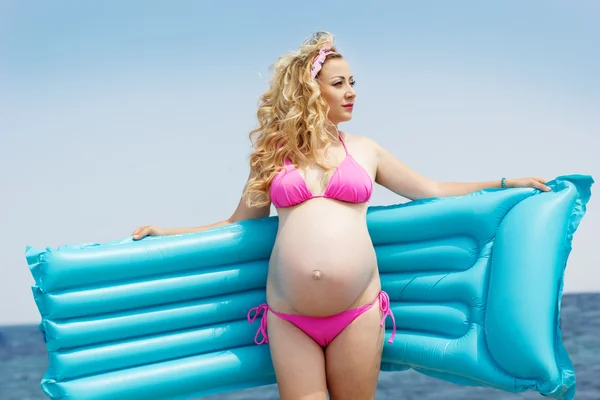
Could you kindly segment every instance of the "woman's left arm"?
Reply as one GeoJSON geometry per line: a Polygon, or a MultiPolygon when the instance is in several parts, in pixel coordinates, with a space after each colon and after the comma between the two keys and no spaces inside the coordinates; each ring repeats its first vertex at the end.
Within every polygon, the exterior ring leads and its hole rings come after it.
{"type": "MultiPolygon", "coordinates": [[[[399,160],[391,152],[374,142],[377,156],[376,182],[397,194],[412,200],[437,197],[459,196],[469,194],[476,191],[491,188],[502,188],[502,179],[484,182],[437,182],[418,173],[399,160]]],[[[505,188],[528,187],[533,187],[543,191],[550,191],[549,187],[545,185],[546,180],[535,177],[531,178],[504,179],[505,188]]]]}

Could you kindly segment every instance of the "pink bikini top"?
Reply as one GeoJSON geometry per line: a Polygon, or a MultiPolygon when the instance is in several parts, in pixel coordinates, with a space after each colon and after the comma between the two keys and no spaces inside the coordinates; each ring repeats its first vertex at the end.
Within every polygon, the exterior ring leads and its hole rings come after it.
{"type": "Polygon", "coordinates": [[[328,198],[350,203],[360,203],[367,202],[371,197],[373,186],[371,178],[364,168],[349,154],[341,135],[340,140],[345,150],[346,156],[333,173],[323,195],[313,196],[308,188],[304,179],[299,172],[287,158],[283,169],[273,178],[270,189],[271,202],[278,208],[290,207],[314,198],[328,198]]]}

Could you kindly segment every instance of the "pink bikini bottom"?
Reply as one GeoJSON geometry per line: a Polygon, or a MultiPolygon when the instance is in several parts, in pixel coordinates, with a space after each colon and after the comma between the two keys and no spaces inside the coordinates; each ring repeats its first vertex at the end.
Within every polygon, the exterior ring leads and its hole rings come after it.
{"type": "Polygon", "coordinates": [[[392,334],[388,342],[392,343],[396,333],[396,329],[394,316],[390,308],[390,300],[388,294],[381,290],[374,302],[361,307],[341,312],[341,313],[325,317],[314,317],[280,313],[274,311],[265,303],[253,308],[249,311],[247,316],[249,323],[253,323],[262,311],[263,314],[261,319],[260,326],[255,337],[255,343],[258,344],[268,343],[267,328],[267,311],[271,312],[275,315],[293,324],[309,336],[317,343],[324,348],[353,321],[359,316],[371,308],[378,302],[380,303],[380,309],[384,314],[379,326],[383,327],[388,314],[392,318],[393,326],[392,334]],[[259,341],[259,335],[263,338],[259,341]]]}

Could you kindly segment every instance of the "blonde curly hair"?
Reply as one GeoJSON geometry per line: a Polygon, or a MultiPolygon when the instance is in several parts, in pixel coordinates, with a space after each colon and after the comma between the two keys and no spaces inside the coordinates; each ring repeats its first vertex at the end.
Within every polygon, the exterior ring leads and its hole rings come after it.
{"type": "Polygon", "coordinates": [[[330,108],[321,95],[318,79],[311,78],[311,64],[325,44],[331,45],[331,52],[326,59],[342,58],[334,45],[333,35],[328,32],[317,32],[310,38],[305,40],[297,51],[281,56],[270,69],[274,72],[268,89],[260,98],[257,114],[259,126],[248,134],[255,150],[250,154],[250,167],[252,172],[244,189],[247,205],[254,207],[267,206],[271,201],[269,193],[271,181],[284,164],[286,158],[301,168],[314,163],[328,172],[331,167],[318,161],[316,151],[320,144],[325,144],[325,150],[333,143],[327,131],[327,116],[330,108]]]}

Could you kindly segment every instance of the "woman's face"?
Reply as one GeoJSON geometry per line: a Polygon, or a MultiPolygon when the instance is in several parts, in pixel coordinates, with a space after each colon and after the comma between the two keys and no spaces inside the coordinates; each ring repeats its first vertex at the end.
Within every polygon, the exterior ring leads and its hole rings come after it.
{"type": "Polygon", "coordinates": [[[341,58],[336,58],[325,61],[319,75],[319,83],[322,95],[328,104],[330,109],[328,116],[329,121],[336,125],[342,122],[349,121],[352,117],[353,107],[356,96],[354,89],[354,79],[349,65],[345,59],[341,58]]]}

